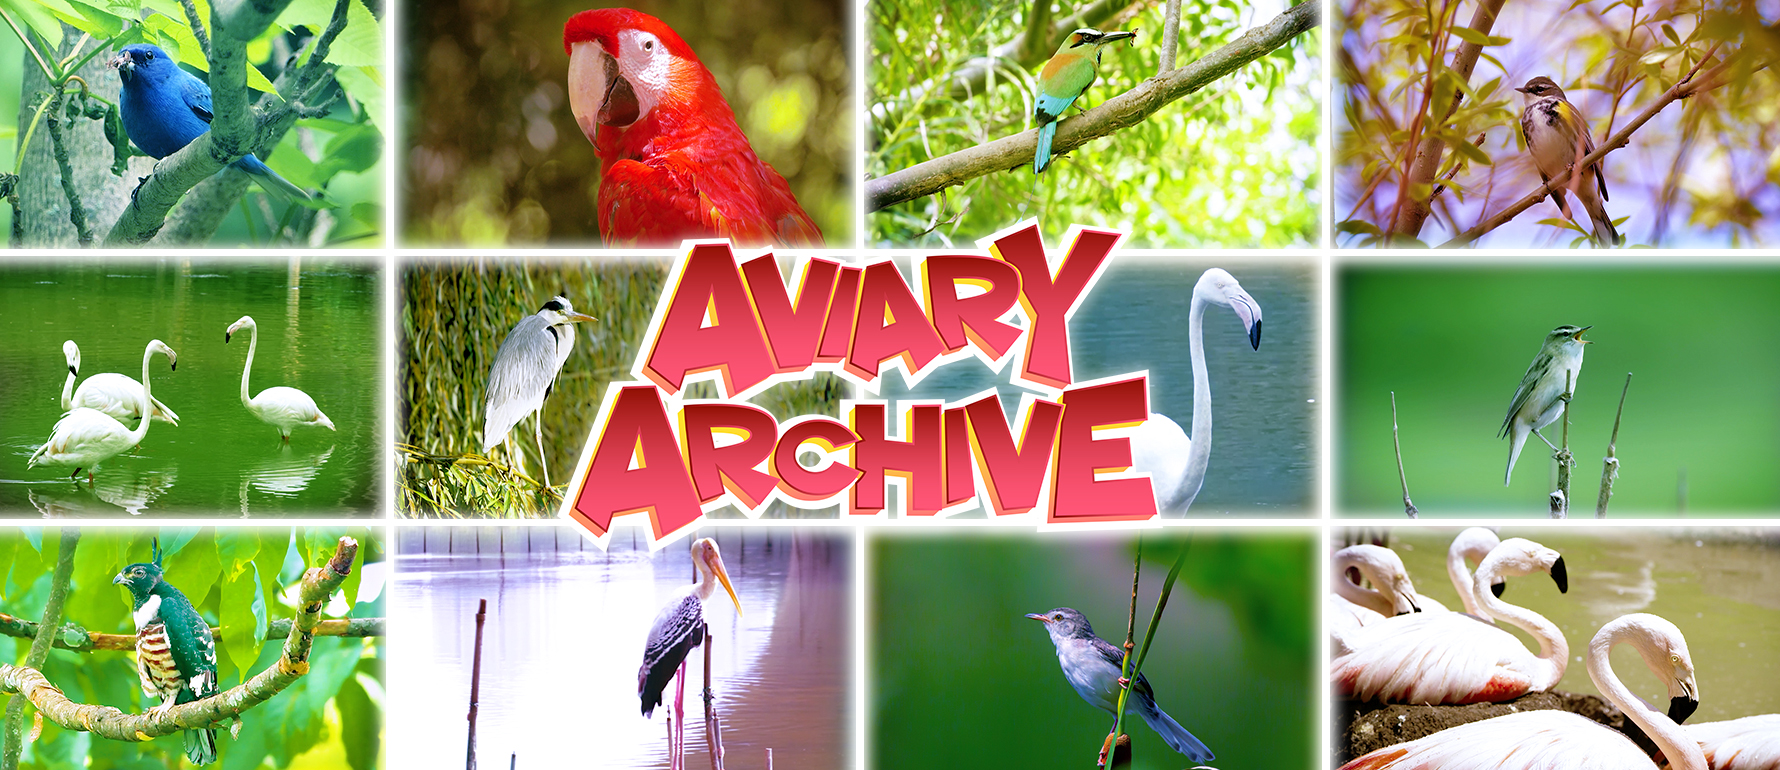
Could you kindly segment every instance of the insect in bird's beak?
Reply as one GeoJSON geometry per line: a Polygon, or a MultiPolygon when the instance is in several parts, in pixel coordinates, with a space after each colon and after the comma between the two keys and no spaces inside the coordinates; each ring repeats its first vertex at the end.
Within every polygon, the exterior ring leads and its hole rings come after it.
{"type": "Polygon", "coordinates": [[[117,55],[109,60],[108,64],[111,68],[119,70],[121,75],[127,75],[133,73],[135,65],[129,53],[121,50],[117,55]]]}
{"type": "Polygon", "coordinates": [[[1123,39],[1134,39],[1137,33],[1134,29],[1129,31],[1117,31],[1105,33],[1099,41],[1104,44],[1123,39]]]}
{"type": "Polygon", "coordinates": [[[585,135],[593,136],[601,125],[624,127],[636,122],[640,116],[639,103],[629,81],[621,75],[616,59],[597,42],[588,41],[572,44],[568,74],[570,107],[585,135]]]}

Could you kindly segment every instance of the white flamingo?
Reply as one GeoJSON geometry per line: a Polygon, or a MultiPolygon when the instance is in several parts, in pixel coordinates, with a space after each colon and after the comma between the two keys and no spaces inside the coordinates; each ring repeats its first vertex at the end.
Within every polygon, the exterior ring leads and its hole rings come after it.
{"type": "MultiPolygon", "coordinates": [[[[1536,709],[1454,727],[1411,742],[1380,749],[1347,763],[1340,770],[1411,770],[1417,768],[1438,768],[1442,770],[1544,770],[1555,767],[1570,770],[1620,770],[1656,767],[1651,758],[1623,734],[1575,713],[1536,709]]],[[[1590,642],[1587,664],[1590,677],[1606,698],[1625,712],[1683,770],[1708,770],[1700,745],[1676,722],[1697,708],[1698,694],[1692,663],[1681,633],[1672,623],[1651,614],[1630,614],[1607,623],[1590,642]],[[1633,695],[1611,670],[1607,653],[1618,643],[1633,644],[1651,670],[1666,683],[1672,701],[1668,716],[1656,711],[1633,695]]]]}
{"type": "MultiPolygon", "coordinates": [[[[140,419],[137,399],[142,387],[141,383],[123,374],[113,373],[93,374],[74,388],[81,364],[81,354],[74,340],[66,340],[63,347],[69,373],[62,392],[62,407],[65,412],[80,407],[95,409],[121,421],[140,419]]],[[[152,399],[151,418],[174,426],[178,426],[178,415],[157,399],[152,399]]]]}
{"type": "Polygon", "coordinates": [[[1346,634],[1331,665],[1331,676],[1339,694],[1365,701],[1376,699],[1391,703],[1450,704],[1505,701],[1529,692],[1548,690],[1561,679],[1567,663],[1568,645],[1557,626],[1537,613],[1502,602],[1489,589],[1496,579],[1547,571],[1562,591],[1567,591],[1567,575],[1560,553],[1528,540],[1513,538],[1504,541],[1481,562],[1472,582],[1483,615],[1522,628],[1539,642],[1539,653],[1530,653],[1512,633],[1463,613],[1425,612],[1385,619],[1346,634]]]}
{"type": "Polygon", "coordinates": [[[241,383],[240,397],[246,408],[259,419],[277,428],[283,441],[288,442],[293,428],[303,424],[335,430],[335,425],[318,407],[309,395],[295,388],[276,386],[261,391],[259,395],[249,398],[249,379],[257,345],[257,327],[251,316],[244,316],[228,327],[225,333],[226,344],[239,329],[246,328],[250,333],[250,342],[241,383]]]}
{"type": "MultiPolygon", "coordinates": [[[[72,465],[75,469],[69,476],[73,480],[84,467],[92,482],[94,466],[139,444],[146,436],[151,420],[139,420],[135,430],[127,428],[117,419],[96,409],[77,406],[63,415],[53,428],[51,437],[28,459],[28,468],[40,465],[72,465]]],[[[156,352],[168,357],[171,369],[176,370],[177,354],[158,339],[149,342],[143,355],[143,373],[136,397],[139,411],[146,411],[152,400],[149,379],[149,361],[156,352]]]]}
{"type": "Polygon", "coordinates": [[[1392,617],[1421,611],[1415,604],[1416,591],[1398,555],[1388,548],[1369,544],[1359,544],[1338,550],[1331,558],[1333,591],[1327,598],[1327,616],[1331,634],[1336,640],[1359,628],[1392,617]],[[1347,579],[1346,572],[1349,568],[1356,569],[1373,588],[1363,588],[1347,579]]]}
{"type": "Polygon", "coordinates": [[[1202,486],[1210,454],[1212,419],[1210,385],[1204,355],[1202,326],[1206,305],[1230,308],[1242,322],[1252,348],[1258,350],[1262,327],[1262,309],[1224,269],[1210,268],[1202,275],[1195,286],[1190,306],[1187,332],[1193,376],[1193,436],[1189,437],[1179,425],[1165,415],[1153,412],[1130,438],[1133,469],[1150,474],[1158,511],[1186,512],[1202,486]]]}
{"type": "Polygon", "coordinates": [[[1711,770],[1780,770],[1780,714],[1765,714],[1717,722],[1701,723],[1684,727],[1687,735],[1699,743],[1711,770]]]}
{"type": "MultiPolygon", "coordinates": [[[[1472,527],[1464,530],[1456,537],[1449,548],[1446,564],[1449,579],[1458,595],[1465,613],[1488,620],[1487,616],[1481,611],[1472,582],[1475,574],[1468,566],[1467,559],[1481,565],[1482,560],[1502,542],[1495,532],[1483,527],[1472,527]]],[[[1495,597],[1500,597],[1506,584],[1499,580],[1491,584],[1490,591],[1495,597]]]]}

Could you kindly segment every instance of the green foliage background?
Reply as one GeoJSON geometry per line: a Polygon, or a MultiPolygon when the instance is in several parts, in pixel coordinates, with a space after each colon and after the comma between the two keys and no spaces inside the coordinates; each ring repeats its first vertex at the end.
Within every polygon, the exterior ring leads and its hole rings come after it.
{"type": "MultiPolygon", "coordinates": [[[[151,539],[158,537],[165,552],[166,580],[185,593],[208,622],[223,629],[216,640],[219,686],[225,690],[275,663],[283,642],[262,641],[268,622],[295,614],[283,590],[299,582],[304,570],[327,560],[341,535],[350,535],[360,542],[359,560],[342,587],[348,617],[383,617],[383,595],[370,602],[356,602],[366,563],[385,560],[381,539],[366,529],[313,527],[291,529],[85,528],[78,544],[63,621],[96,633],[134,633],[128,591],[110,581],[127,564],[150,561],[151,539]]],[[[380,766],[383,678],[382,643],[376,639],[315,638],[308,673],[272,699],[244,713],[238,740],[219,730],[219,770],[255,768],[270,760],[274,767],[347,767],[358,770],[380,766]]],[[[138,744],[100,739],[87,733],[65,730],[46,719],[40,739],[27,743],[20,768],[49,770],[79,767],[143,770],[184,766],[183,741],[176,735],[138,744]]],[[[75,652],[53,649],[42,672],[73,701],[114,706],[128,713],[140,713],[158,703],[141,693],[133,656],[119,651],[75,652]]],[[[0,530],[0,611],[35,622],[41,615],[61,542],[56,530],[32,527],[0,530]]],[[[0,635],[0,660],[22,664],[31,640],[0,635]]]]}
{"type": "Polygon", "coordinates": [[[573,14],[594,7],[626,6],[659,17],[686,41],[712,73],[757,154],[785,177],[798,201],[819,226],[827,243],[850,246],[854,239],[855,104],[853,100],[848,3],[831,0],[726,0],[722,2],[511,0],[498,3],[451,2],[411,5],[403,21],[404,124],[409,146],[403,179],[402,231],[410,241],[448,245],[490,245],[552,242],[597,245],[598,157],[570,111],[566,96],[567,57],[562,46],[562,27],[573,14]]]}
{"type": "MultiPolygon", "coordinates": [[[[897,205],[867,216],[871,242],[887,246],[964,246],[1025,218],[1037,217],[1048,241],[1056,241],[1075,223],[1117,228],[1132,234],[1126,245],[1138,247],[1279,247],[1315,245],[1319,236],[1321,87],[1320,31],[1315,30],[1133,126],[1057,158],[1043,176],[1034,176],[1029,165],[978,178],[934,196],[897,205]]],[[[939,94],[911,108],[898,96],[912,86],[938,78],[1020,34],[1031,0],[888,0],[868,4],[868,176],[882,176],[925,161],[1032,128],[1036,72],[997,68],[986,92],[962,101],[939,94]]],[[[1097,81],[1070,111],[1095,106],[1155,75],[1159,66],[1163,3],[1140,1],[1101,28],[1140,30],[1134,45],[1110,45],[1104,51],[1097,81]]],[[[1248,28],[1270,21],[1284,6],[1261,8],[1235,0],[1184,0],[1177,67],[1231,41],[1248,28]]],[[[1075,13],[1076,7],[1059,4],[1052,19],[1075,13]]],[[[1061,38],[1043,46],[1053,51],[1061,38]]]]}
{"type": "MultiPolygon", "coordinates": [[[[304,189],[322,191],[336,218],[323,237],[326,245],[370,247],[382,244],[384,178],[383,161],[385,85],[381,22],[361,0],[350,0],[346,28],[331,46],[326,61],[339,67],[332,76],[343,95],[326,116],[300,119],[265,160],[278,173],[304,189]]],[[[209,66],[178,0],[0,0],[0,13],[33,36],[40,49],[53,51],[85,33],[113,52],[131,43],[146,42],[162,47],[202,79],[209,66]]],[[[328,23],[336,4],[331,0],[294,0],[266,32],[248,46],[248,86],[258,92],[273,92],[273,84],[295,47],[306,54],[290,66],[306,64],[308,44],[328,23]]],[[[246,246],[286,245],[267,241],[267,233],[292,214],[288,204],[254,186],[215,234],[211,245],[246,246]],[[268,221],[260,206],[246,204],[264,198],[274,216],[268,221]]],[[[16,174],[22,126],[27,127],[42,97],[0,87],[0,115],[20,115],[18,123],[0,122],[0,167],[16,174]]],[[[0,32],[0,83],[22,83],[22,67],[35,67],[21,40],[10,32],[0,32]]],[[[134,187],[147,165],[118,177],[116,184],[134,187]]],[[[210,23],[209,0],[194,0],[200,18],[210,23]]],[[[11,229],[12,208],[0,206],[0,226],[11,229]]],[[[48,132],[40,127],[31,141],[49,142],[48,132]]]]}
{"type": "MultiPolygon", "coordinates": [[[[543,440],[553,483],[560,488],[574,469],[610,382],[627,379],[659,299],[667,289],[668,262],[648,259],[608,259],[574,262],[490,260],[467,263],[443,261],[412,266],[403,275],[399,385],[398,434],[412,449],[398,468],[398,494],[403,512],[422,515],[480,513],[523,516],[554,512],[560,497],[504,473],[461,464],[453,467],[413,460],[417,454],[452,457],[480,452],[487,375],[501,343],[516,324],[558,293],[567,295],[575,309],[600,320],[577,325],[575,349],[564,364],[543,409],[543,440]]],[[[806,413],[836,416],[843,386],[838,378],[823,373],[808,381],[775,386],[752,400],[782,420],[806,413]]],[[[525,468],[541,484],[531,417],[514,426],[510,440],[525,456],[525,468]]],[[[716,389],[703,381],[685,389],[689,398],[715,398],[716,389]]],[[[497,447],[489,454],[505,465],[505,452],[497,447]]]]}
{"type": "MultiPolygon", "coordinates": [[[[1496,436],[1511,397],[1547,333],[1561,324],[1594,325],[1571,409],[1570,443],[1577,462],[1572,484],[1573,515],[1592,516],[1605,452],[1627,372],[1633,373],[1616,450],[1622,464],[1609,516],[1750,515],[1780,507],[1780,400],[1780,363],[1770,352],[1780,347],[1780,270],[1732,266],[1703,267],[1559,268],[1525,266],[1442,268],[1360,267],[1338,270],[1335,287],[1335,509],[1349,515],[1402,515],[1401,494],[1392,444],[1390,393],[1395,392],[1409,491],[1422,516],[1516,513],[1543,519],[1556,470],[1548,447],[1529,437],[1509,488],[1502,486],[1509,442],[1496,436]]],[[[1561,422],[1540,432],[1559,444],[1561,422]]]]}
{"type": "MultiPolygon", "coordinates": [[[[1100,637],[1116,645],[1124,640],[1131,599],[1133,536],[1100,534],[1055,538],[951,529],[943,534],[881,531],[871,539],[866,686],[870,692],[868,764],[881,770],[933,766],[935,756],[959,767],[1089,767],[1113,721],[1111,715],[1087,704],[1066,684],[1046,630],[1023,616],[1067,605],[1084,613],[1100,637]]],[[[1143,535],[1143,580],[1137,604],[1136,639],[1140,644],[1164,578],[1183,546],[1189,553],[1142,670],[1156,692],[1157,704],[1214,751],[1218,768],[1301,768],[1315,766],[1317,698],[1314,589],[1317,537],[1304,531],[1225,531],[1184,536],[1177,531],[1143,535]]],[[[1136,768],[1177,768],[1188,764],[1135,716],[1128,714],[1136,768]]]]}

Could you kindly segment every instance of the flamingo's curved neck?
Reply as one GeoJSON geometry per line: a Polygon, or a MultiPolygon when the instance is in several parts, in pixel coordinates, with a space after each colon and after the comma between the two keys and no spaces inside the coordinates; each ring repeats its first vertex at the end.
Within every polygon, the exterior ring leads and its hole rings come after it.
{"type": "Polygon", "coordinates": [[[1185,470],[1174,499],[1168,505],[1169,510],[1184,511],[1189,509],[1203,483],[1211,448],[1212,418],[1210,385],[1204,356],[1203,337],[1203,318],[1207,304],[1199,295],[1196,287],[1190,306],[1188,332],[1194,391],[1189,452],[1185,460],[1185,470]]]}
{"type": "Polygon", "coordinates": [[[1698,742],[1689,738],[1685,730],[1666,715],[1652,710],[1623,684],[1611,669],[1608,655],[1613,645],[1623,642],[1646,648],[1649,643],[1642,635],[1634,633],[1634,626],[1616,624],[1613,630],[1598,634],[1591,642],[1586,664],[1589,675],[1603,695],[1617,706],[1655,742],[1676,770],[1708,770],[1708,765],[1698,742]]]}
{"type": "Polygon", "coordinates": [[[1343,599],[1376,612],[1387,617],[1395,615],[1395,608],[1381,591],[1365,589],[1349,581],[1346,576],[1346,568],[1353,567],[1359,569],[1366,579],[1376,587],[1384,584],[1372,565],[1353,555],[1338,552],[1334,561],[1334,573],[1331,579],[1335,586],[1334,592],[1343,599]]]}
{"type": "Polygon", "coordinates": [[[1450,579],[1467,613],[1480,618],[1486,617],[1480,608],[1472,584],[1472,574],[1466,562],[1465,552],[1460,541],[1455,540],[1447,555],[1446,568],[1450,579]]]}
{"type": "Polygon", "coordinates": [[[244,405],[251,409],[253,405],[249,395],[249,379],[257,345],[257,325],[249,323],[248,327],[250,334],[249,348],[244,367],[243,375],[241,380],[240,397],[244,405]]]}
{"type": "Polygon", "coordinates": [[[1541,646],[1538,657],[1544,666],[1542,671],[1528,672],[1533,677],[1532,690],[1537,691],[1548,690],[1560,680],[1567,666],[1569,649],[1567,641],[1558,627],[1543,616],[1528,609],[1509,604],[1494,596],[1490,588],[1498,576],[1497,565],[1486,559],[1472,578],[1472,593],[1484,617],[1509,623],[1533,636],[1541,646]]]}
{"type": "Polygon", "coordinates": [[[73,409],[72,397],[72,393],[75,382],[77,378],[74,368],[70,362],[69,370],[65,382],[61,398],[61,403],[64,411],[73,409]]]}
{"type": "Polygon", "coordinates": [[[141,396],[138,413],[140,417],[136,428],[130,432],[133,444],[138,444],[145,438],[151,418],[153,401],[150,386],[149,370],[151,357],[157,352],[152,345],[145,349],[142,364],[141,396]]]}

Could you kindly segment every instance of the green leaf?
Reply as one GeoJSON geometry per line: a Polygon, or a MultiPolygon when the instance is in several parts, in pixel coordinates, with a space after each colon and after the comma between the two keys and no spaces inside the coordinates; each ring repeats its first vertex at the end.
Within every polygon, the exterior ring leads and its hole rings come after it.
{"type": "Polygon", "coordinates": [[[177,565],[177,572],[170,573],[175,583],[195,606],[201,607],[217,584],[223,573],[222,565],[219,559],[214,537],[206,537],[197,540],[182,550],[177,565]]]}
{"type": "Polygon", "coordinates": [[[380,739],[378,727],[382,720],[381,709],[373,702],[364,686],[358,682],[358,676],[346,678],[335,697],[335,704],[339,712],[341,728],[341,740],[344,746],[348,764],[354,770],[372,770],[376,765],[380,739]]]}
{"type": "Polygon", "coordinates": [[[1383,236],[1383,231],[1377,226],[1365,221],[1356,219],[1342,221],[1336,225],[1336,232],[1350,234],[1363,234],[1377,236],[1383,236]]]}
{"type": "Polygon", "coordinates": [[[326,61],[343,66],[381,66],[383,62],[382,40],[383,36],[377,21],[362,2],[350,2],[348,6],[347,25],[331,45],[326,61]]]}
{"type": "Polygon", "coordinates": [[[1457,141],[1449,142],[1455,151],[1463,155],[1471,161],[1486,165],[1492,165],[1490,157],[1479,147],[1460,137],[1457,141]]]}
{"type": "Polygon", "coordinates": [[[51,49],[59,49],[63,42],[63,29],[61,21],[50,10],[30,0],[0,0],[0,8],[23,20],[24,24],[46,42],[51,49]]]}
{"type": "Polygon", "coordinates": [[[133,633],[134,629],[127,616],[130,608],[129,592],[110,581],[126,564],[118,530],[89,530],[82,537],[76,548],[74,556],[74,583],[66,604],[65,617],[94,631],[133,633]]]}
{"type": "Polygon", "coordinates": [[[387,91],[380,74],[375,67],[343,67],[334,73],[335,80],[348,95],[363,106],[366,117],[370,123],[381,126],[383,122],[387,91]]]}
{"type": "Polygon", "coordinates": [[[79,0],[75,0],[72,4],[77,14],[75,17],[63,19],[70,25],[102,41],[108,41],[121,33],[126,25],[123,18],[98,7],[79,0]]]}
{"type": "Polygon", "coordinates": [[[1512,42],[1512,38],[1494,36],[1490,36],[1467,27],[1453,27],[1450,32],[1455,36],[1466,42],[1482,46],[1502,46],[1512,42]]]}
{"type": "Polygon", "coordinates": [[[241,679],[248,677],[263,645],[266,611],[257,566],[248,561],[246,569],[224,581],[222,590],[221,635],[219,642],[238,671],[241,679]]]}
{"type": "Polygon", "coordinates": [[[1679,45],[1681,42],[1677,34],[1671,24],[1665,23],[1662,26],[1662,30],[1665,36],[1672,42],[1679,45]]]}
{"type": "Polygon", "coordinates": [[[317,165],[316,174],[324,183],[340,172],[362,172],[372,167],[381,155],[382,137],[375,127],[361,124],[335,136],[328,144],[324,158],[317,165]]]}

